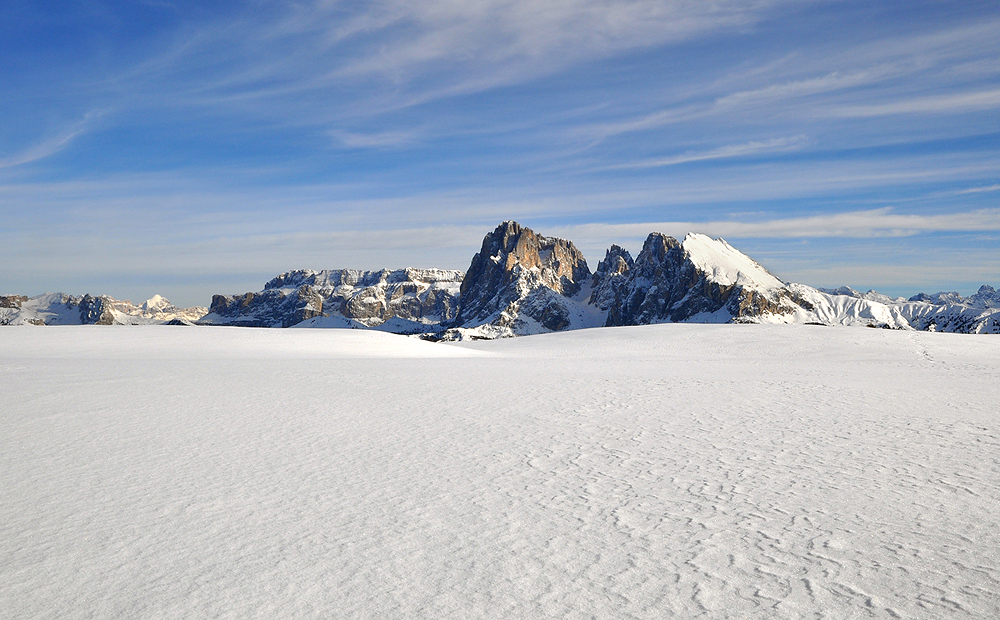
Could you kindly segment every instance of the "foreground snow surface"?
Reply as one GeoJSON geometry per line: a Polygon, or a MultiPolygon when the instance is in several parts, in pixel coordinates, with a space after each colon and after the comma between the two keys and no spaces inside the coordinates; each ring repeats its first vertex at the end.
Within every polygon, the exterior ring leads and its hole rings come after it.
{"type": "Polygon", "coordinates": [[[163,327],[26,327],[0,330],[0,607],[5,618],[724,618],[999,617],[1000,607],[1000,338],[809,326],[673,325],[602,329],[454,346],[368,331],[163,327]]]}

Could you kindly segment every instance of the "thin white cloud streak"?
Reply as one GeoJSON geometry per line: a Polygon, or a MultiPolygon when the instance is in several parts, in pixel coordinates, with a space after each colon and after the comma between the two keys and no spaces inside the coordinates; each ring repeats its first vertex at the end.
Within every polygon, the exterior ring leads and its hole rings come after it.
{"type": "Polygon", "coordinates": [[[778,83],[750,90],[738,91],[719,96],[707,103],[679,105],[673,108],[657,111],[638,118],[623,121],[598,124],[573,130],[590,136],[596,144],[609,138],[625,134],[661,128],[670,125],[707,119],[712,117],[768,108],[770,113],[794,102],[818,95],[840,92],[859,87],[874,84],[888,75],[888,69],[884,67],[845,75],[836,72],[817,77],[778,83]]]}
{"type": "Polygon", "coordinates": [[[1000,72],[995,56],[1000,52],[1000,22],[993,21],[909,38],[884,39],[847,48],[802,50],[791,63],[788,58],[762,67],[742,67],[739,72],[718,80],[708,89],[691,87],[689,93],[674,93],[674,105],[622,120],[581,125],[571,130],[571,134],[593,140],[592,145],[616,136],[721,117],[729,119],[739,115],[780,116],[786,121],[813,121],[824,118],[862,118],[907,113],[942,113],[993,109],[998,106],[999,91],[945,92],[956,88],[953,83],[970,79],[969,70],[979,78],[995,78],[1000,72]],[[901,84],[923,83],[925,90],[939,92],[906,98],[895,92],[901,84]],[[853,105],[844,103],[845,99],[859,101],[853,105]]]}
{"type": "Polygon", "coordinates": [[[938,192],[931,194],[931,197],[939,198],[944,197],[974,196],[987,193],[1000,192],[1000,184],[975,187],[957,190],[938,192]]]}
{"type": "MultiPolygon", "coordinates": [[[[732,0],[708,3],[697,0],[636,0],[628,2],[610,0],[481,0],[473,2],[455,2],[448,0],[428,0],[421,2],[395,0],[378,4],[344,25],[337,25],[326,39],[338,42],[360,32],[370,33],[396,26],[411,30],[412,34],[384,42],[373,52],[351,60],[332,75],[381,74],[397,78],[413,71],[413,67],[442,62],[486,66],[499,66],[517,63],[529,75],[537,75],[579,60],[696,37],[704,33],[752,24],[777,6],[788,2],[732,0]]],[[[339,10],[343,3],[317,6],[320,19],[327,5],[339,10]]]]}
{"type": "MultiPolygon", "coordinates": [[[[697,0],[480,0],[467,2],[390,0],[360,3],[317,0],[290,5],[288,12],[272,8],[262,19],[249,16],[186,33],[174,46],[130,76],[141,84],[143,76],[185,82],[170,99],[218,105],[255,102],[266,107],[269,99],[310,96],[364,84],[350,102],[340,102],[337,111],[318,112],[329,120],[338,114],[364,117],[451,96],[480,92],[545,76],[575,64],[657,46],[696,39],[707,34],[745,28],[780,14],[781,7],[821,2],[817,0],[725,0],[709,3],[697,0]]],[[[158,96],[157,86],[145,80],[150,97],[158,96]]]]}
{"type": "Polygon", "coordinates": [[[1000,191],[1000,184],[996,184],[994,185],[981,187],[971,188],[957,192],[958,195],[963,195],[984,193],[1000,191]]]}
{"type": "Polygon", "coordinates": [[[957,113],[990,110],[1000,108],[1000,89],[959,93],[915,98],[870,105],[845,106],[829,108],[828,114],[832,116],[847,117],[873,117],[902,114],[937,113],[957,113]]]}
{"type": "Polygon", "coordinates": [[[350,148],[375,148],[400,147],[414,144],[419,138],[421,132],[413,131],[394,131],[374,133],[360,133],[344,131],[333,131],[329,134],[341,145],[350,148]]]}
{"type": "Polygon", "coordinates": [[[764,87],[736,92],[718,97],[713,103],[713,110],[721,112],[737,108],[807,97],[814,95],[846,90],[874,83],[898,72],[891,67],[883,65],[849,73],[834,72],[821,76],[773,84],[764,87]]]}
{"type": "Polygon", "coordinates": [[[695,162],[736,158],[763,154],[791,152],[800,149],[807,140],[807,136],[803,135],[789,137],[777,138],[764,141],[755,141],[734,145],[728,145],[707,151],[697,152],[689,152],[672,157],[646,160],[610,166],[603,168],[608,170],[619,169],[637,169],[665,167],[695,162]]]}
{"type": "MultiPolygon", "coordinates": [[[[1000,174],[1000,159],[973,154],[963,157],[933,155],[873,161],[795,161],[711,170],[692,170],[665,178],[535,179],[512,187],[491,178],[471,178],[464,186],[414,192],[405,185],[392,190],[391,179],[289,186],[261,186],[257,170],[201,169],[165,173],[116,175],[101,179],[55,183],[0,183],[0,209],[10,209],[7,225],[21,231],[38,228],[43,233],[62,222],[74,226],[126,227],[142,235],[182,235],[251,234],[261,230],[283,231],[310,230],[325,226],[347,229],[427,224],[442,225],[465,222],[487,225],[503,219],[548,219],[561,217],[626,218],[634,209],[655,207],[665,213],[704,212],[706,220],[715,221],[735,203],[837,196],[896,187],[910,188],[945,183],[967,187],[1000,174]]],[[[856,203],[864,198],[837,199],[837,204],[856,203]]],[[[936,195],[923,194],[928,201],[936,195]]]]}
{"type": "Polygon", "coordinates": [[[736,239],[741,238],[860,238],[905,237],[931,233],[959,233],[1000,231],[1000,209],[985,209],[973,211],[933,215],[897,214],[890,208],[803,217],[778,218],[762,221],[673,221],[620,224],[588,224],[558,227],[560,234],[568,238],[586,240],[616,238],[633,240],[643,238],[654,231],[677,235],[695,232],[736,239]]]}
{"type": "Polygon", "coordinates": [[[91,112],[85,115],[84,119],[60,133],[34,145],[16,154],[0,159],[0,169],[9,168],[26,164],[41,160],[56,154],[67,148],[75,139],[89,130],[92,120],[98,116],[99,112],[91,112]]]}

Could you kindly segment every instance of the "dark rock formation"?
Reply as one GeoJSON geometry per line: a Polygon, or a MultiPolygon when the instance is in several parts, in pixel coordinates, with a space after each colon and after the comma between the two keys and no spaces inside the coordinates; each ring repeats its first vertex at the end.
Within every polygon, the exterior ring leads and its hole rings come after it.
{"type": "Polygon", "coordinates": [[[600,262],[592,278],[592,292],[588,303],[592,304],[603,310],[609,310],[616,300],[616,290],[627,280],[634,265],[634,261],[628,251],[617,245],[613,245],[606,253],[605,259],[600,262]]]}
{"type": "Polygon", "coordinates": [[[4,296],[0,296],[0,308],[21,308],[23,302],[28,300],[28,296],[18,295],[8,295],[4,296]]]}
{"type": "Polygon", "coordinates": [[[299,270],[284,273],[266,283],[262,292],[239,295],[215,295],[205,322],[214,324],[267,327],[276,326],[287,327],[311,318],[323,316],[337,316],[356,321],[363,326],[375,326],[393,318],[426,325],[428,329],[454,318],[457,306],[458,289],[463,273],[455,271],[428,269],[404,269],[393,271],[330,270],[326,271],[299,270]]]}
{"type": "Polygon", "coordinates": [[[721,282],[695,264],[682,244],[672,237],[653,232],[647,238],[633,265],[609,287],[614,293],[610,300],[608,291],[604,292],[608,311],[607,326],[615,326],[684,321],[700,314],[723,313],[718,319],[740,322],[766,314],[784,314],[798,307],[808,308],[810,304],[787,289],[759,289],[735,283],[721,282]]]}
{"type": "Polygon", "coordinates": [[[106,296],[94,297],[86,293],[78,302],[80,317],[80,323],[84,325],[92,324],[97,325],[111,325],[115,323],[115,318],[111,311],[112,300],[106,296]]]}
{"type": "Polygon", "coordinates": [[[305,286],[287,295],[282,290],[271,289],[256,293],[249,292],[242,295],[229,296],[221,295],[213,295],[210,313],[229,320],[215,321],[219,324],[253,327],[270,327],[275,326],[288,327],[309,318],[322,315],[322,299],[311,287],[305,286]]]}
{"type": "Polygon", "coordinates": [[[569,311],[559,300],[577,294],[590,274],[585,258],[572,243],[563,239],[544,237],[512,221],[506,221],[485,237],[480,252],[474,256],[460,288],[461,297],[454,326],[475,326],[491,323],[501,327],[514,327],[524,315],[550,330],[564,329],[570,325],[569,311]]]}

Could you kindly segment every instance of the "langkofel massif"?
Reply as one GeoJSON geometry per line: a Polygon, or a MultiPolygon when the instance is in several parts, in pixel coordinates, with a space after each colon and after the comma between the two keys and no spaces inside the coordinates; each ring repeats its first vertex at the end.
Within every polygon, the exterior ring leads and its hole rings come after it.
{"type": "Polygon", "coordinates": [[[413,269],[393,271],[292,271],[267,282],[262,292],[239,295],[216,295],[202,323],[223,325],[364,327],[450,340],[505,337],[593,327],[675,322],[814,323],[974,333],[1000,333],[1000,295],[987,285],[969,299],[953,293],[922,294],[908,300],[889,298],[874,292],[860,293],[846,287],[829,291],[783,281],[721,239],[690,233],[682,241],[657,233],[650,234],[636,258],[620,246],[612,246],[592,273],[582,254],[571,241],[543,236],[510,220],[486,235],[467,272],[413,269]]]}

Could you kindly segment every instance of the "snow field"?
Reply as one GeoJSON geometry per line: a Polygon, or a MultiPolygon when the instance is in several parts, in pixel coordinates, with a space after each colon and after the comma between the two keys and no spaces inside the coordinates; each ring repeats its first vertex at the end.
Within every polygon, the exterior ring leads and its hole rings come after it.
{"type": "Polygon", "coordinates": [[[489,342],[439,344],[370,331],[160,327],[16,327],[0,331],[0,609],[9,618],[813,618],[1000,617],[1000,341],[991,337],[810,326],[676,324],[587,330],[489,342]]]}

